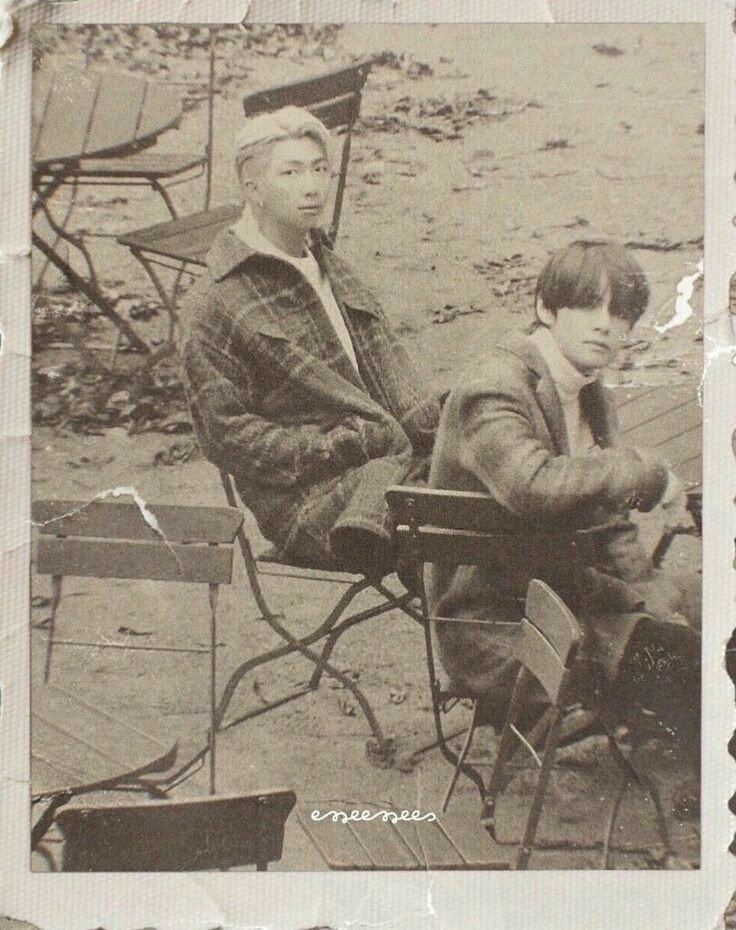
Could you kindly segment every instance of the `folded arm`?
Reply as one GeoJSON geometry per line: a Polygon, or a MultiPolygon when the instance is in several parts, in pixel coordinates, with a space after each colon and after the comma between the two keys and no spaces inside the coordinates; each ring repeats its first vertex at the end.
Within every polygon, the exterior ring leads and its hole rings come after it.
{"type": "Polygon", "coordinates": [[[658,501],[664,491],[667,479],[666,469],[631,449],[598,449],[585,456],[554,455],[539,438],[529,410],[523,400],[497,389],[467,395],[461,400],[462,448],[460,453],[463,463],[489,490],[503,506],[516,515],[531,519],[569,518],[580,527],[599,522],[601,512],[631,508],[649,509],[658,501]]]}
{"type": "Polygon", "coordinates": [[[187,342],[183,355],[186,384],[198,438],[208,459],[229,473],[253,478],[262,484],[287,487],[313,482],[367,461],[370,456],[370,436],[366,434],[369,425],[350,417],[337,424],[321,423],[291,424],[277,422],[257,412],[257,399],[251,376],[245,365],[207,340],[199,338],[187,342]]]}

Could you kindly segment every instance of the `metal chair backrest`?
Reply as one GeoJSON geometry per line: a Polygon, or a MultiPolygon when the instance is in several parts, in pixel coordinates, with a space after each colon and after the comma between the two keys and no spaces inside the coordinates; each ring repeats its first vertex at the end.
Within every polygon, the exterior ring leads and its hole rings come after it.
{"type": "Polygon", "coordinates": [[[40,534],[35,568],[39,573],[57,576],[83,576],[222,584],[230,583],[232,574],[232,545],[243,519],[242,514],[231,508],[189,507],[165,505],[149,507],[145,513],[134,502],[45,500],[34,503],[33,520],[40,534]]]}
{"type": "Polygon", "coordinates": [[[288,105],[306,108],[324,123],[328,129],[343,129],[345,137],[342,152],[332,220],[329,233],[331,241],[335,241],[337,235],[349,161],[352,131],[360,111],[362,91],[372,65],[372,60],[366,60],[314,77],[287,83],[246,95],[242,101],[246,117],[276,110],[288,105]]]}
{"type": "Polygon", "coordinates": [[[178,801],[156,801],[119,806],[67,808],[56,814],[56,822],[63,836],[62,871],[193,871],[255,865],[260,872],[271,862],[278,861],[282,854],[285,823],[296,801],[293,790],[274,789],[262,792],[238,796],[224,796],[178,801]]]}
{"type": "Polygon", "coordinates": [[[545,533],[529,540],[519,535],[517,523],[510,518],[489,495],[481,493],[429,488],[395,486],[387,490],[386,499],[391,515],[399,558],[407,557],[419,566],[432,562],[461,565],[480,565],[488,563],[491,541],[497,546],[507,540],[522,557],[525,550],[539,554],[541,547],[547,546],[562,559],[567,551],[572,558],[576,540],[570,530],[560,529],[559,533],[545,533]]]}
{"type": "Polygon", "coordinates": [[[557,702],[567,677],[566,674],[574,662],[583,634],[577,619],[553,590],[542,581],[533,578],[528,587],[525,609],[525,616],[520,625],[519,633],[514,650],[517,659],[541,684],[553,704],[557,702]]]}

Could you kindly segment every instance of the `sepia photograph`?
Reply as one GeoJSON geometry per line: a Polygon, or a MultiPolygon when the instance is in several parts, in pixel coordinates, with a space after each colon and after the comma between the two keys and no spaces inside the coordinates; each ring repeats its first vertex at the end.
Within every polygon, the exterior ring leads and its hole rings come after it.
{"type": "Polygon", "coordinates": [[[702,23],[591,23],[363,23],[204,25],[35,25],[32,36],[32,522],[30,640],[30,868],[38,872],[686,870],[701,869],[701,682],[706,33],[702,23]]]}

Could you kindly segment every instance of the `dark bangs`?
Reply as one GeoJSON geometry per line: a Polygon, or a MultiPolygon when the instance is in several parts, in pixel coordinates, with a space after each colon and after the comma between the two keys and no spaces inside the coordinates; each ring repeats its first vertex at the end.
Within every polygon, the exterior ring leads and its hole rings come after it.
{"type": "Polygon", "coordinates": [[[562,307],[587,308],[599,305],[610,290],[610,309],[612,315],[627,320],[632,326],[643,313],[649,300],[649,290],[643,270],[630,252],[620,244],[597,240],[579,240],[552,255],[538,279],[536,295],[551,312],[555,313],[562,307]]]}

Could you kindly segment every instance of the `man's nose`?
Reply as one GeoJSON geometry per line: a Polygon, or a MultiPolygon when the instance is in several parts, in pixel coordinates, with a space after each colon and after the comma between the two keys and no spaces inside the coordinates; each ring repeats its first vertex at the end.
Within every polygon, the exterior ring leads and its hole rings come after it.
{"type": "Polygon", "coordinates": [[[314,171],[306,171],[303,176],[302,183],[302,189],[305,194],[316,196],[319,192],[320,186],[320,177],[318,173],[314,171]]]}
{"type": "Polygon", "coordinates": [[[607,307],[598,309],[595,314],[595,327],[599,332],[607,333],[611,330],[612,318],[609,310],[607,307]]]}

